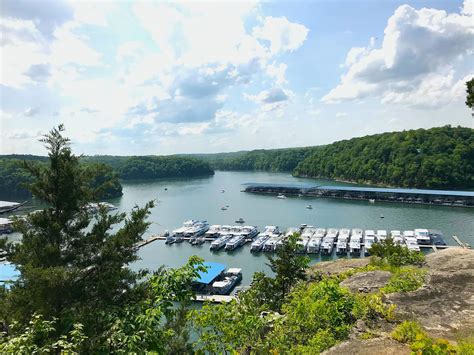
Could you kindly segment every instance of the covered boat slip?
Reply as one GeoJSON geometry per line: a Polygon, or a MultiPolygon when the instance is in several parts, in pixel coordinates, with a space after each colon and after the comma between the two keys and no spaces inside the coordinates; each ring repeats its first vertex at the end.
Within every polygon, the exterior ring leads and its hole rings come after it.
{"type": "Polygon", "coordinates": [[[196,298],[202,300],[212,295],[228,295],[242,278],[241,269],[231,268],[226,271],[226,266],[222,264],[214,262],[204,262],[203,265],[208,270],[204,271],[199,271],[197,279],[193,283],[193,290],[197,293],[196,298]]]}
{"type": "Polygon", "coordinates": [[[299,195],[311,197],[336,198],[360,200],[367,200],[421,204],[467,207],[474,207],[474,191],[462,191],[440,190],[391,188],[366,187],[350,186],[343,186],[301,185],[284,185],[276,184],[248,183],[244,185],[244,192],[259,193],[276,194],[299,195]]]}

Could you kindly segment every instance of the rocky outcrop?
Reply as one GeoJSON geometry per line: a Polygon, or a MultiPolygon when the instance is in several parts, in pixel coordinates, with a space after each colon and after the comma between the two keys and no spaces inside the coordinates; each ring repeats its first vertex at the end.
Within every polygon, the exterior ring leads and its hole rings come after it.
{"type": "Polygon", "coordinates": [[[369,258],[356,258],[354,259],[340,259],[333,261],[316,263],[316,264],[312,266],[308,272],[310,277],[315,275],[319,273],[328,275],[333,274],[341,273],[352,269],[366,266],[369,262],[369,258]]]}
{"type": "Polygon", "coordinates": [[[384,271],[371,271],[365,272],[358,273],[347,279],[341,282],[341,286],[347,287],[351,292],[359,292],[368,293],[377,292],[381,288],[386,285],[392,275],[390,272],[384,271]]]}
{"type": "Polygon", "coordinates": [[[464,337],[471,334],[474,330],[474,250],[459,248],[451,248],[444,251],[430,254],[426,258],[428,272],[425,286],[415,291],[407,293],[400,293],[387,295],[386,301],[397,305],[397,315],[403,319],[412,319],[418,321],[432,337],[440,337],[454,341],[459,337],[464,337]]]}
{"type": "MultiPolygon", "coordinates": [[[[396,315],[399,320],[414,320],[421,324],[429,336],[436,338],[444,338],[456,343],[457,339],[472,336],[474,329],[474,250],[459,248],[451,248],[427,255],[425,268],[427,273],[424,286],[414,292],[388,294],[384,296],[384,302],[396,305],[396,315]]],[[[410,354],[409,346],[397,342],[390,338],[390,334],[395,325],[387,322],[380,324],[375,332],[378,337],[367,340],[360,339],[361,335],[367,331],[365,324],[355,325],[350,339],[328,350],[323,354],[410,354]]],[[[390,277],[390,273],[382,271],[373,271],[354,274],[340,284],[355,292],[372,292],[376,291],[385,285],[390,277]]],[[[364,266],[368,264],[368,259],[346,259],[332,262],[320,263],[312,267],[310,275],[314,276],[319,273],[326,274],[332,274],[344,272],[350,269],[364,266]]]]}
{"type": "Polygon", "coordinates": [[[343,354],[360,355],[399,355],[410,354],[410,348],[404,344],[402,344],[390,338],[384,337],[366,340],[356,339],[343,342],[322,353],[325,355],[339,355],[343,354]]]}

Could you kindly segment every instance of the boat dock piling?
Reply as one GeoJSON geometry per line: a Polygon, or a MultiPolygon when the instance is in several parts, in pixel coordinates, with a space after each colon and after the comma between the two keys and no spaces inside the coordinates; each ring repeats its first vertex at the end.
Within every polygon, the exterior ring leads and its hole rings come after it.
{"type": "Polygon", "coordinates": [[[470,249],[470,246],[467,244],[461,241],[460,238],[455,235],[452,236],[452,237],[456,242],[457,243],[458,243],[460,247],[468,249],[470,249]]]}

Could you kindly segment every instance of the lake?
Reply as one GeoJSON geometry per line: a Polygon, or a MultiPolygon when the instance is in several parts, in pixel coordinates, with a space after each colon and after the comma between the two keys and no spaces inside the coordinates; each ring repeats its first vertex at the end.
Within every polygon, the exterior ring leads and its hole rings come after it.
{"type": "MultiPolygon", "coordinates": [[[[309,183],[325,185],[348,185],[343,183],[293,177],[289,174],[258,172],[218,172],[214,176],[204,178],[167,180],[127,183],[123,183],[123,197],[110,201],[119,207],[119,211],[129,211],[136,205],[142,206],[148,201],[154,199],[158,201],[150,217],[151,225],[147,236],[180,227],[183,221],[190,219],[205,219],[211,224],[234,224],[235,220],[241,217],[246,221],[245,225],[255,225],[261,229],[266,225],[278,225],[281,230],[304,223],[320,227],[402,230],[420,228],[437,229],[443,231],[447,244],[456,245],[451,235],[457,235],[464,241],[474,245],[474,209],[470,208],[400,204],[380,202],[373,204],[366,201],[361,201],[292,197],[281,200],[272,195],[259,195],[241,192],[243,188],[242,184],[250,182],[288,184],[309,183]],[[229,206],[228,210],[222,211],[221,206],[229,206]],[[313,209],[305,209],[308,204],[312,205],[313,209]]],[[[197,255],[208,261],[222,262],[229,267],[241,267],[244,274],[243,284],[248,284],[253,273],[257,271],[269,271],[265,254],[251,254],[247,245],[234,252],[209,252],[209,243],[194,247],[185,242],[168,246],[162,241],[156,241],[140,249],[141,260],[136,266],[154,269],[162,265],[174,267],[183,265],[191,255],[197,255]]],[[[320,261],[321,256],[311,256],[313,262],[320,261]]]]}

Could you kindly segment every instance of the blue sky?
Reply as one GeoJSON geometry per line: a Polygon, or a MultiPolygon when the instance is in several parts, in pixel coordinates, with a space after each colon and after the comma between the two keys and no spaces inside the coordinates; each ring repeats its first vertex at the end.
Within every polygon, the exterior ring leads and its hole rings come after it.
{"type": "Polygon", "coordinates": [[[77,153],[129,155],[214,152],[326,144],[337,140],[381,132],[452,124],[472,127],[472,118],[464,103],[465,81],[473,76],[474,22],[471,1],[346,1],[241,2],[74,1],[3,0],[0,24],[2,34],[0,63],[2,71],[0,78],[0,153],[21,153],[44,154],[44,149],[36,140],[55,125],[64,123],[77,153]]]}

